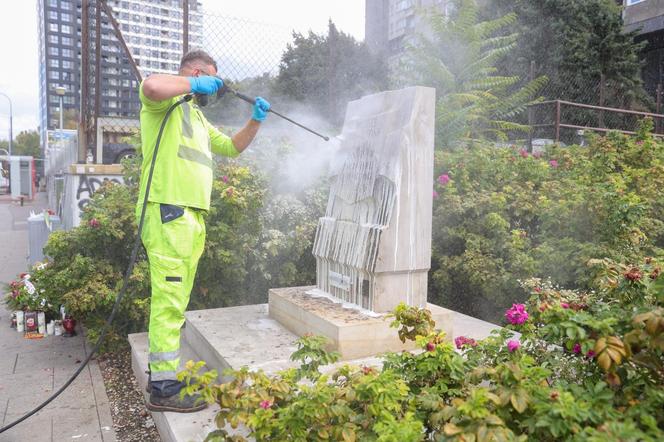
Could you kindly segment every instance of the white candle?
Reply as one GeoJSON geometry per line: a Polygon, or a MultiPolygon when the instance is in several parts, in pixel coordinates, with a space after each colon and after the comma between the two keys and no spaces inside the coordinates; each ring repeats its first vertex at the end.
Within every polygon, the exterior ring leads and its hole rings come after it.
{"type": "Polygon", "coordinates": [[[38,329],[40,334],[45,334],[46,332],[46,328],[45,313],[43,312],[38,312],[38,329]]]}
{"type": "Polygon", "coordinates": [[[24,332],[24,312],[22,311],[17,311],[16,313],[17,327],[17,332],[24,332]]]}
{"type": "Polygon", "coordinates": [[[48,321],[46,328],[48,336],[49,335],[54,335],[54,332],[55,324],[53,320],[52,319],[49,323],[48,321]]]}

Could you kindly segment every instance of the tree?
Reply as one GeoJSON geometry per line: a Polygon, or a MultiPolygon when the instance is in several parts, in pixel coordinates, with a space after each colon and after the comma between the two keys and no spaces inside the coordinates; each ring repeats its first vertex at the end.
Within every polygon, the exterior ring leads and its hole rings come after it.
{"type": "Polygon", "coordinates": [[[457,0],[453,14],[449,17],[435,10],[429,11],[427,15],[430,30],[418,35],[415,41],[407,47],[400,69],[398,82],[436,87],[437,100],[436,119],[436,130],[437,144],[445,148],[454,147],[462,140],[489,138],[506,140],[510,132],[528,132],[528,126],[514,122],[519,115],[524,113],[528,104],[532,102],[538,91],[546,82],[546,77],[541,77],[523,84],[517,75],[498,75],[496,65],[515,48],[518,35],[508,31],[516,21],[516,15],[511,13],[496,19],[487,21],[479,21],[479,8],[475,0],[457,0]]]}
{"type": "Polygon", "coordinates": [[[42,153],[40,145],[40,136],[38,132],[33,130],[29,131],[22,131],[16,136],[13,147],[13,154],[16,155],[32,156],[35,158],[42,158],[42,153]]]}
{"type": "Polygon", "coordinates": [[[518,33],[517,47],[497,65],[504,75],[526,75],[530,69],[530,63],[534,62],[535,75],[546,75],[551,81],[544,92],[548,99],[563,99],[591,104],[600,104],[600,79],[604,75],[603,105],[617,107],[641,107],[650,102],[643,89],[640,73],[641,66],[640,53],[644,44],[635,42],[636,33],[624,33],[620,7],[612,0],[488,0],[490,6],[482,9],[485,18],[494,19],[505,14],[516,14],[517,20],[511,26],[510,32],[518,33]]]}
{"type": "Polygon", "coordinates": [[[384,89],[387,84],[387,69],[384,59],[371,53],[365,43],[359,43],[351,36],[337,30],[336,26],[330,21],[327,35],[319,35],[310,31],[307,36],[300,33],[293,32],[294,42],[288,46],[282,57],[279,72],[274,87],[276,93],[303,103],[311,105],[332,123],[337,125],[342,122],[347,102],[358,98],[364,95],[384,89]]]}
{"type": "MultiPolygon", "coordinates": [[[[41,158],[42,154],[40,144],[40,136],[38,132],[33,130],[28,131],[22,131],[14,138],[12,148],[12,155],[28,156],[32,156],[35,158],[41,158]]],[[[8,140],[0,140],[0,149],[8,150],[8,140]]]]}

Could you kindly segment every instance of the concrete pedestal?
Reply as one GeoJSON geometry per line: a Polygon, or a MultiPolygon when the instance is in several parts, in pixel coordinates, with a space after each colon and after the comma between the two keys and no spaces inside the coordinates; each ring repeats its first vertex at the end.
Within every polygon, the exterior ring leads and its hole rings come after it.
{"type": "MultiPolygon", "coordinates": [[[[269,315],[287,329],[299,336],[306,334],[321,335],[327,337],[330,342],[329,349],[339,352],[342,360],[346,360],[374,356],[390,351],[395,352],[414,349],[416,345],[410,340],[404,344],[398,339],[397,329],[389,327],[393,319],[384,314],[380,314],[360,309],[349,304],[343,304],[329,297],[321,296],[315,287],[272,288],[269,292],[269,315]]],[[[453,312],[432,304],[427,304],[438,329],[445,331],[448,340],[452,340],[452,330],[453,312]]]]}

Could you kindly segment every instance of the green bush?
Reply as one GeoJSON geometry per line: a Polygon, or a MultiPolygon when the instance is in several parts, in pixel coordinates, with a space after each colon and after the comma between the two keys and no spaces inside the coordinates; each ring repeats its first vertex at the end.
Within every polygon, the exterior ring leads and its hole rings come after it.
{"type": "Polygon", "coordinates": [[[597,276],[590,291],[562,290],[540,280],[531,279],[522,284],[531,295],[527,304],[513,305],[505,314],[509,326],[480,341],[461,336],[455,339],[456,350],[441,332],[433,330],[429,312],[401,305],[394,314],[401,338],[415,339],[421,351],[386,354],[381,367],[340,366],[322,375],[316,368],[336,361],[336,357],[322,351],[320,337],[305,336],[298,341],[298,350],[291,359],[302,362],[301,367],[288,369],[271,376],[244,368],[226,371],[233,381],[216,386],[214,372],[199,373],[203,364],[190,364],[179,377],[188,383],[187,393],[200,391],[205,399],[221,406],[216,419],[217,429],[208,435],[207,441],[244,441],[243,436],[229,436],[226,425],[236,428],[242,423],[256,441],[318,440],[369,441],[579,441],[655,441],[664,439],[664,279],[661,262],[650,258],[634,266],[606,260],[593,261],[597,276]],[[520,332],[519,338],[508,329],[520,332]]]}
{"type": "Polygon", "coordinates": [[[646,134],[650,127],[646,123],[637,138],[615,134],[593,139],[588,147],[550,147],[543,155],[529,153],[522,149],[477,145],[463,150],[436,152],[437,179],[434,195],[433,241],[430,295],[433,301],[473,316],[495,321],[498,313],[514,300],[524,300],[528,294],[520,288],[518,281],[531,277],[550,278],[554,283],[571,288],[587,288],[595,273],[586,265],[589,259],[607,258],[636,262],[642,257],[661,253],[664,242],[664,144],[646,134]]]}
{"type": "MultiPolygon", "coordinates": [[[[52,296],[51,303],[55,305],[63,304],[67,312],[87,328],[89,340],[95,341],[107,317],[110,313],[121,285],[128,263],[134,241],[136,228],[134,212],[136,194],[131,187],[108,182],[96,192],[83,212],[80,226],[71,230],[54,232],[49,239],[44,251],[50,258],[45,269],[35,276],[41,286],[48,287],[48,291],[52,296]]],[[[149,308],[149,273],[145,255],[141,253],[131,276],[126,295],[120,305],[105,347],[110,349],[123,341],[127,333],[145,330],[149,308]]]]}

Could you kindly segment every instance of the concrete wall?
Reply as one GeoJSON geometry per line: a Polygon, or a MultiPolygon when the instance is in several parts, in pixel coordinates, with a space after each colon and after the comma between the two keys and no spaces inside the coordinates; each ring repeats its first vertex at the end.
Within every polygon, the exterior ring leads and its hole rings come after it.
{"type": "Polygon", "coordinates": [[[623,14],[625,29],[631,31],[640,29],[638,33],[642,34],[649,33],[664,29],[664,0],[646,0],[629,6],[626,0],[623,14]]]}
{"type": "Polygon", "coordinates": [[[65,175],[64,192],[64,197],[61,219],[62,217],[63,227],[67,230],[77,226],[80,224],[82,210],[86,207],[92,196],[104,183],[109,181],[121,184],[124,183],[122,172],[122,166],[118,165],[91,165],[75,164],[70,167],[69,173],[65,175]]]}

